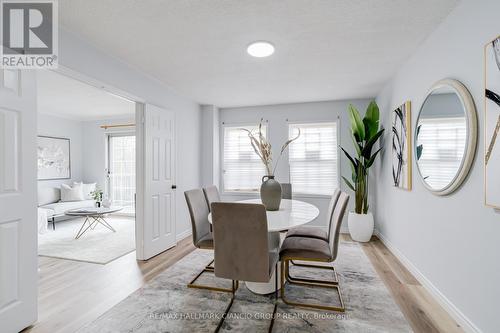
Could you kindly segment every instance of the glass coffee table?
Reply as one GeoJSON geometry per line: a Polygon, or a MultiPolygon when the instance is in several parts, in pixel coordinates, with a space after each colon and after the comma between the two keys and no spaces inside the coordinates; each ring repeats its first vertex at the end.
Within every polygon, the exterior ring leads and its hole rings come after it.
{"type": "Polygon", "coordinates": [[[64,214],[68,216],[85,217],[85,219],[75,238],[75,239],[79,239],[87,230],[93,230],[99,223],[115,233],[116,231],[105,219],[105,215],[117,212],[122,210],[122,207],[90,207],[88,208],[82,208],[66,211],[64,214]]]}

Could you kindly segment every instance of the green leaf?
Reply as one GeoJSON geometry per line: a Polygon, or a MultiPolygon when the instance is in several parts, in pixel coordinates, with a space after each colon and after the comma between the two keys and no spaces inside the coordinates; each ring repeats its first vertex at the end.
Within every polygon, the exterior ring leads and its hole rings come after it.
{"type": "Polygon", "coordinates": [[[349,116],[350,119],[352,132],[355,138],[360,142],[364,140],[365,138],[365,128],[358,111],[351,103],[348,108],[349,116]]]}
{"type": "Polygon", "coordinates": [[[416,149],[417,160],[419,160],[421,158],[423,151],[423,145],[421,144],[422,145],[418,145],[416,149]]]}
{"type": "Polygon", "coordinates": [[[382,147],[378,149],[371,157],[366,164],[365,168],[367,169],[370,168],[373,164],[377,156],[382,149],[382,147]]]}
{"type": "Polygon", "coordinates": [[[365,117],[375,122],[377,122],[379,121],[379,117],[380,115],[378,106],[375,101],[371,101],[367,108],[367,109],[365,117]]]}
{"type": "Polygon", "coordinates": [[[343,175],[342,177],[347,186],[353,191],[355,191],[355,188],[354,187],[349,180],[347,180],[343,175]]]}
{"type": "Polygon", "coordinates": [[[353,146],[354,146],[358,157],[362,156],[361,155],[361,148],[359,144],[351,133],[351,137],[353,142],[353,146]]]}
{"type": "Polygon", "coordinates": [[[369,139],[364,148],[361,154],[361,155],[367,159],[370,159],[371,157],[371,152],[374,145],[377,141],[383,134],[385,130],[386,129],[382,129],[379,131],[373,136],[369,139]]]}
{"type": "Polygon", "coordinates": [[[353,157],[351,157],[351,156],[345,149],[341,147],[341,149],[344,153],[348,159],[356,169],[358,167],[358,163],[356,162],[355,161],[353,157]]]}
{"type": "Polygon", "coordinates": [[[369,130],[366,137],[370,138],[375,135],[378,131],[379,127],[380,114],[378,106],[375,101],[371,101],[367,108],[365,116],[365,120],[366,118],[369,130]]]}

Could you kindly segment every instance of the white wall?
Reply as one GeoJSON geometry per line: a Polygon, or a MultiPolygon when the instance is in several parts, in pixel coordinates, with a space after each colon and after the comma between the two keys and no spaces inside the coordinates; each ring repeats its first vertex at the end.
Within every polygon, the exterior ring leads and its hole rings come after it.
{"type": "Polygon", "coordinates": [[[71,179],[57,180],[46,180],[38,181],[38,186],[43,187],[60,187],[61,184],[72,184],[73,181],[81,181],[83,176],[83,158],[82,153],[83,149],[82,144],[82,128],[80,122],[78,121],[57,117],[50,115],[37,113],[37,117],[38,135],[68,138],[70,139],[70,157],[71,179]]]}
{"type": "Polygon", "coordinates": [[[413,131],[419,110],[426,93],[433,83],[444,78],[454,78],[465,84],[473,95],[478,112],[480,129],[478,154],[468,179],[456,193],[446,197],[436,197],[426,190],[418,176],[415,163],[413,161],[413,190],[409,192],[399,190],[391,186],[391,176],[390,139],[385,139],[385,152],[382,162],[377,165],[377,175],[376,225],[381,234],[436,288],[434,292],[440,293],[451,303],[450,308],[454,307],[470,321],[468,329],[477,328],[485,332],[497,332],[500,325],[498,313],[500,294],[500,261],[498,257],[500,250],[500,214],[484,206],[483,165],[483,122],[484,118],[483,99],[483,46],[500,33],[500,0],[463,0],[438,28],[419,48],[378,96],[377,101],[383,112],[383,121],[386,128],[390,128],[390,111],[409,98],[413,105],[413,131]]]}
{"type": "Polygon", "coordinates": [[[59,32],[59,64],[94,79],[138,97],[147,102],[174,111],[176,116],[177,167],[176,226],[176,234],[185,236],[190,230],[189,214],[182,193],[186,190],[200,186],[200,131],[201,117],[199,105],[195,102],[178,94],[161,82],[135,69],[118,59],[106,54],[90,44],[84,41],[74,34],[60,27],[59,32]]]}
{"type": "Polygon", "coordinates": [[[203,147],[201,154],[202,154],[201,164],[201,184],[203,187],[212,185],[219,184],[219,109],[212,105],[202,105],[201,110],[202,132],[200,146],[203,147]]]}
{"type": "MultiPolygon", "coordinates": [[[[278,157],[281,146],[288,138],[288,122],[303,122],[333,122],[339,120],[340,126],[340,144],[352,151],[347,110],[349,103],[355,105],[363,115],[370,100],[355,100],[353,101],[333,101],[276,105],[233,108],[226,108],[220,109],[220,124],[243,123],[258,123],[262,117],[267,120],[269,140],[273,148],[273,156],[278,157]]],[[[326,227],[327,223],[326,213],[329,201],[329,197],[321,196],[294,195],[294,198],[308,202],[317,206],[320,210],[320,215],[311,225],[326,227]]],[[[286,155],[281,160],[276,172],[277,181],[289,182],[289,171],[286,155]]],[[[223,193],[223,200],[242,200],[258,196],[223,193]]],[[[346,176],[350,177],[350,168],[346,159],[342,157],[339,149],[339,154],[341,158],[340,173],[346,176]]],[[[342,189],[350,193],[343,182],[339,180],[342,189]]],[[[345,218],[342,231],[346,231],[347,219],[345,218]]],[[[221,146],[222,144],[222,134],[220,130],[221,146]]],[[[353,205],[353,199],[349,204],[353,205]]]]}

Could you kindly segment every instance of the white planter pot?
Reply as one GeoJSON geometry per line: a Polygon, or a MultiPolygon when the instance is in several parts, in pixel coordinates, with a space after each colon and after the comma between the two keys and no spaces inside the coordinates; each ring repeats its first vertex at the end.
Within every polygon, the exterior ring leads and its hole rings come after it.
{"type": "Polygon", "coordinates": [[[371,211],[366,214],[358,214],[353,212],[349,212],[348,219],[348,228],[352,239],[359,242],[366,242],[370,241],[372,234],[373,236],[374,224],[374,219],[371,211]]]}

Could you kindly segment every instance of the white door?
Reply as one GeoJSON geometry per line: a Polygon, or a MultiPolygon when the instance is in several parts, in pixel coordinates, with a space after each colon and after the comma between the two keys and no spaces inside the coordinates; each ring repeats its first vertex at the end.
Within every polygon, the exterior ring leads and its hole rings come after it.
{"type": "Polygon", "coordinates": [[[136,132],[137,148],[137,204],[136,221],[137,259],[146,260],[176,245],[175,226],[175,126],[174,113],[152,105],[138,104],[136,132]]]}
{"type": "Polygon", "coordinates": [[[6,70],[0,69],[0,332],[18,332],[36,321],[37,315],[37,244],[36,181],[36,83],[34,71],[6,70]]]}

